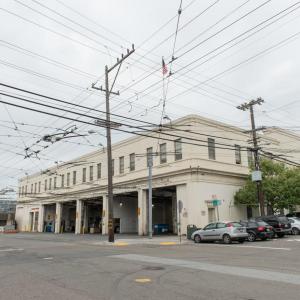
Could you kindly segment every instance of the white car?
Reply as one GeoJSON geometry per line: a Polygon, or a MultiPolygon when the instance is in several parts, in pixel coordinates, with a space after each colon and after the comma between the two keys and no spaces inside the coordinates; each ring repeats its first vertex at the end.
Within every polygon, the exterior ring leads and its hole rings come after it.
{"type": "Polygon", "coordinates": [[[300,233],[300,218],[296,217],[289,217],[288,219],[291,225],[291,233],[294,235],[299,235],[300,233]]]}
{"type": "Polygon", "coordinates": [[[196,231],[192,233],[191,238],[195,243],[199,243],[203,241],[222,241],[226,244],[230,244],[233,241],[237,241],[242,244],[248,237],[247,229],[238,222],[231,222],[225,221],[223,222],[219,222],[211,223],[206,226],[202,229],[196,231]]]}

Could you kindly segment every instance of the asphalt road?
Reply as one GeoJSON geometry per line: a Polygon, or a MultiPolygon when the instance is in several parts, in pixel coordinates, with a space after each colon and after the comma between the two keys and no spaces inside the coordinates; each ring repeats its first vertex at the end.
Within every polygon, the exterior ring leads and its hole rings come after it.
{"type": "Polygon", "coordinates": [[[195,244],[191,242],[180,245],[163,245],[159,244],[163,239],[156,243],[147,244],[141,243],[120,243],[116,246],[109,245],[99,242],[99,237],[44,234],[15,234],[13,235],[0,235],[0,299],[19,300],[35,299],[56,300],[70,299],[74,300],[93,299],[165,299],[169,300],[182,299],[209,299],[232,300],[236,299],[251,300],[282,299],[287,300],[300,299],[300,237],[289,237],[271,241],[229,245],[217,244],[195,244]]]}

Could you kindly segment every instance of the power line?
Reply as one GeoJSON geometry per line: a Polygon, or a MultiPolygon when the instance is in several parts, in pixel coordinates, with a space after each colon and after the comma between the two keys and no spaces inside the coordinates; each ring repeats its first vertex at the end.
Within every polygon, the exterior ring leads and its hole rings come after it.
{"type": "MultiPolygon", "coordinates": [[[[104,113],[106,112],[98,109],[89,108],[89,107],[77,104],[56,98],[37,93],[24,89],[18,88],[14,86],[8,85],[0,82],[0,86],[2,86],[16,90],[26,93],[44,98],[55,101],[61,103],[70,105],[84,109],[91,110],[97,112],[104,113]]],[[[172,125],[165,125],[161,126],[157,124],[150,122],[145,121],[136,119],[134,118],[128,117],[113,113],[110,113],[110,115],[125,119],[127,120],[134,121],[153,126],[159,127],[159,130],[164,130],[164,128],[168,128],[169,129],[174,130],[174,126],[173,128],[172,125]]],[[[220,136],[204,134],[190,130],[186,130],[178,128],[176,128],[176,131],[183,132],[191,133],[206,136],[213,137],[223,139],[234,140],[236,139],[231,139],[220,136]]],[[[143,129],[140,125],[138,129],[143,129]]]]}
{"type": "MultiPolygon", "coordinates": [[[[9,105],[27,110],[44,114],[69,120],[85,124],[92,125],[98,127],[104,127],[106,126],[101,126],[85,121],[56,114],[31,108],[24,106],[7,102],[0,99],[0,103],[3,103],[9,105]]],[[[149,137],[153,139],[157,139],[158,137],[153,136],[141,133],[128,131],[123,129],[117,128],[113,128],[113,130],[121,131],[127,133],[145,137],[149,137]]],[[[182,141],[183,144],[188,144],[203,147],[207,147],[207,145],[192,143],[193,142],[188,142],[182,141]]],[[[220,149],[231,150],[235,150],[234,148],[230,148],[220,147],[218,146],[214,148],[220,149]]],[[[170,138],[160,138],[163,140],[174,142],[174,139],[168,139],[170,138]]],[[[192,139],[184,137],[182,137],[183,139],[192,140],[192,139]]],[[[243,150],[242,148],[241,151],[247,151],[247,149],[243,150]]],[[[207,143],[207,140],[203,142],[207,143]]],[[[232,146],[230,145],[229,145],[227,146],[232,146]]]]}

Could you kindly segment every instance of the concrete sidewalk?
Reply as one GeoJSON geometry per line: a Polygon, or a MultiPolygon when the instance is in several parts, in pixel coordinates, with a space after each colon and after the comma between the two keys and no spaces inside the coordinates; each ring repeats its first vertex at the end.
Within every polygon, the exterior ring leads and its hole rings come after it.
{"type": "MultiPolygon", "coordinates": [[[[178,236],[173,235],[153,236],[151,240],[146,236],[140,236],[133,234],[115,234],[115,243],[109,243],[107,235],[90,234],[86,234],[78,235],[67,233],[60,234],[46,233],[18,233],[10,235],[14,239],[36,240],[50,242],[59,242],[57,243],[65,242],[75,244],[98,245],[112,245],[119,246],[151,244],[156,245],[176,245],[180,244],[180,240],[178,236]]],[[[184,235],[181,239],[181,244],[191,243],[184,235]]]]}

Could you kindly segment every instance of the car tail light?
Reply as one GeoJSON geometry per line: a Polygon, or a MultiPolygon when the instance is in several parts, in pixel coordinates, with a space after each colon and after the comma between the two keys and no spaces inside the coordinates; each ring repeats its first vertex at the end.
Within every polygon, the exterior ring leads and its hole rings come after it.
{"type": "Polygon", "coordinates": [[[284,228],[285,226],[285,224],[281,224],[280,222],[279,227],[284,228]]]}
{"type": "Polygon", "coordinates": [[[265,231],[266,228],[263,226],[259,226],[258,229],[258,231],[265,231]]]}
{"type": "Polygon", "coordinates": [[[228,223],[227,225],[226,223],[226,227],[233,227],[233,224],[232,223],[228,223]]]}

